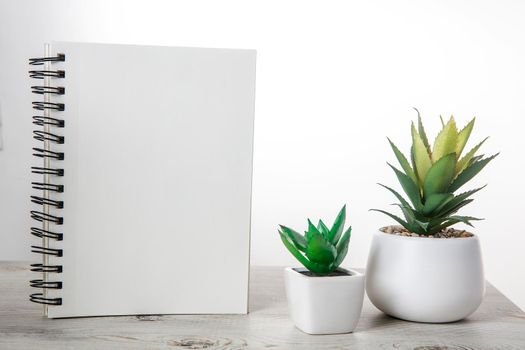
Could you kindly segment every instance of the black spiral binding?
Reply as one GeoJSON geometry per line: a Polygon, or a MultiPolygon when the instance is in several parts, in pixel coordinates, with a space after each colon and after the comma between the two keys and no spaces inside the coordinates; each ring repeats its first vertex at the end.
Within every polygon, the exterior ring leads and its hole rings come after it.
{"type": "MultiPolygon", "coordinates": [[[[31,218],[37,222],[41,223],[41,227],[31,227],[30,233],[36,237],[42,239],[42,246],[31,246],[31,251],[44,257],[43,263],[31,264],[31,271],[44,274],[44,278],[31,280],[29,286],[43,290],[42,292],[30,294],[30,301],[46,305],[62,305],[62,298],[56,297],[48,297],[46,290],[53,289],[62,289],[62,281],[49,280],[49,273],[62,273],[63,269],[62,265],[53,265],[48,263],[48,256],[63,257],[63,250],[58,248],[52,248],[48,246],[49,240],[58,241],[63,241],[63,233],[51,229],[50,225],[59,226],[63,224],[63,218],[58,211],[64,207],[64,200],[49,198],[52,193],[59,194],[64,192],[64,186],[60,184],[53,184],[48,181],[53,177],[64,177],[64,169],[50,165],[53,159],[53,165],[64,159],[64,153],[51,150],[52,144],[64,144],[65,137],[55,132],[65,127],[65,120],[49,116],[50,112],[56,113],[64,111],[66,106],[62,103],[50,102],[48,97],[55,95],[65,95],[65,88],[61,86],[47,86],[50,84],[31,86],[31,93],[45,96],[45,101],[32,101],[33,110],[42,111],[42,115],[33,115],[33,124],[42,128],[33,131],[33,138],[37,141],[42,143],[42,147],[33,147],[33,156],[43,160],[45,166],[37,166],[31,167],[31,173],[42,175],[44,180],[40,182],[32,182],[32,189],[40,191],[38,195],[30,196],[31,202],[39,206],[41,210],[34,210],[30,212],[31,218]]],[[[65,72],[61,70],[49,70],[48,66],[57,62],[65,62],[65,55],[59,54],[53,57],[33,58],[29,60],[29,64],[34,66],[45,65],[47,69],[29,71],[29,77],[37,79],[59,79],[65,77],[65,72]]]]}

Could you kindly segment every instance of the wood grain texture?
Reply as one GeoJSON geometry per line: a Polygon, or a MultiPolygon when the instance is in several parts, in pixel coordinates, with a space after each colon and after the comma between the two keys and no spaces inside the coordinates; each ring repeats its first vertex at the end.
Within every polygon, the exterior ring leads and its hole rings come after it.
{"type": "Polygon", "coordinates": [[[479,310],[466,320],[456,323],[436,325],[406,322],[386,316],[373,307],[366,297],[361,319],[355,332],[351,334],[322,336],[306,335],[295,328],[288,316],[284,291],[282,267],[252,267],[250,293],[250,313],[246,315],[196,315],[98,317],[62,319],[47,319],[42,316],[42,307],[28,301],[29,290],[28,281],[33,274],[27,270],[28,263],[0,262],[0,350],[95,349],[223,349],[338,349],[342,348],[361,349],[464,350],[504,349],[509,350],[525,349],[525,314],[492,286],[488,285],[485,299],[479,310]]]}

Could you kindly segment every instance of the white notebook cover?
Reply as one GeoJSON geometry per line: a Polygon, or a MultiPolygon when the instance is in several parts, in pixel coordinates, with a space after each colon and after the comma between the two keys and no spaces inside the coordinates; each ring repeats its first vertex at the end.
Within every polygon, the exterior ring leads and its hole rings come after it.
{"type": "Polygon", "coordinates": [[[65,120],[64,145],[52,145],[53,149],[63,149],[65,161],[52,161],[53,165],[64,168],[65,175],[52,181],[65,184],[64,193],[52,195],[64,199],[64,225],[51,227],[64,233],[63,242],[50,241],[50,246],[63,249],[63,257],[50,257],[50,263],[63,265],[63,273],[49,276],[63,282],[63,289],[47,291],[49,296],[62,298],[62,305],[48,307],[48,317],[145,314],[196,314],[247,313],[248,300],[249,256],[255,79],[255,51],[246,50],[162,47],[52,42],[51,54],[65,53],[65,62],[55,63],[51,67],[65,70],[65,79],[51,79],[51,85],[65,86],[65,95],[50,98],[54,102],[64,102],[66,111],[51,114],[65,120]]]}

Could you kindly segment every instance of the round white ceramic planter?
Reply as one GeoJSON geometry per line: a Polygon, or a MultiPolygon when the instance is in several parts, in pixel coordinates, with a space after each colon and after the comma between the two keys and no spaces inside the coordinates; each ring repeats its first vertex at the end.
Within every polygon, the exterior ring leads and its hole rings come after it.
{"type": "MultiPolygon", "coordinates": [[[[361,313],[363,301],[365,276],[358,272],[351,270],[345,270],[351,275],[326,277],[310,277],[302,274],[291,268],[285,268],[285,284],[289,310],[293,321],[297,328],[306,333],[313,334],[327,334],[348,333],[353,331],[357,325],[361,313]]],[[[299,271],[305,271],[302,267],[299,271]]]]}
{"type": "Polygon", "coordinates": [[[479,239],[475,236],[466,238],[427,238],[398,236],[377,231],[374,235],[368,259],[366,287],[367,294],[374,305],[386,314],[410,321],[434,323],[452,322],[465,318],[474,312],[482,302],[485,290],[485,284],[479,239]]]}

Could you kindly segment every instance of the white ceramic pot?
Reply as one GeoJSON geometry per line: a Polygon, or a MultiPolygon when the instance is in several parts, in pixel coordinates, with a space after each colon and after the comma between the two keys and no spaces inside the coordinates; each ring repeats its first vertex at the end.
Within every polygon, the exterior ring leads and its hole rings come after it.
{"type": "Polygon", "coordinates": [[[479,239],[475,236],[466,238],[435,238],[407,237],[379,232],[374,235],[368,259],[366,288],[367,294],[374,305],[386,314],[405,320],[420,322],[437,323],[452,322],[465,318],[474,312],[482,302],[485,290],[485,284],[479,239]]]}
{"type": "Polygon", "coordinates": [[[325,277],[309,277],[297,271],[307,271],[302,268],[297,269],[285,268],[285,284],[289,310],[294,324],[302,331],[309,334],[327,334],[348,333],[353,331],[357,325],[362,308],[363,301],[365,276],[358,272],[351,270],[344,270],[350,275],[325,277]]]}

